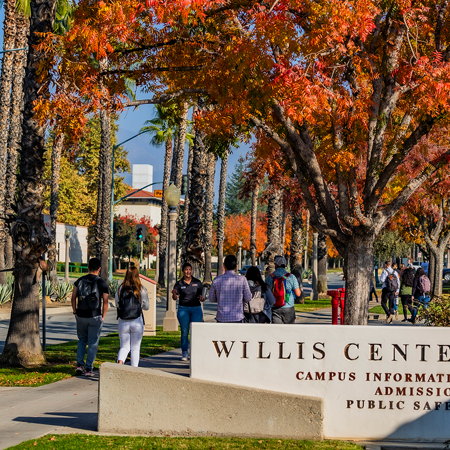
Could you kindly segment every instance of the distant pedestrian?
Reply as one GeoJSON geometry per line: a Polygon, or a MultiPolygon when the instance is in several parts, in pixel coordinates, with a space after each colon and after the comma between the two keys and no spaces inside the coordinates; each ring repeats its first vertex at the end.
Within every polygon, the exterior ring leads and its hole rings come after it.
{"type": "Polygon", "coordinates": [[[244,319],[243,302],[250,302],[252,298],[250,289],[246,278],[238,275],[235,272],[237,264],[237,258],[233,255],[228,255],[224,260],[225,273],[215,278],[212,283],[209,295],[209,301],[217,304],[217,313],[216,318],[217,322],[232,323],[243,323],[244,319]]]}
{"type": "MultiPolygon", "coordinates": [[[[400,268],[399,270],[397,263],[393,263],[392,266],[393,270],[397,273],[399,282],[398,290],[400,290],[401,284],[401,276],[402,272],[400,268]]],[[[396,317],[398,314],[399,297],[399,293],[396,293],[394,297],[394,313],[396,317]]],[[[403,267],[404,269],[404,264],[403,267]]]]}
{"type": "Polygon", "coordinates": [[[373,298],[373,294],[374,295],[377,302],[377,303],[379,302],[378,295],[376,291],[375,284],[375,280],[373,274],[370,280],[370,291],[369,300],[370,302],[373,298]]]}
{"type": "Polygon", "coordinates": [[[277,324],[291,324],[295,323],[295,296],[300,297],[301,294],[297,279],[294,275],[287,272],[286,267],[287,263],[285,258],[282,256],[276,256],[274,261],[275,265],[275,271],[271,274],[267,276],[265,280],[271,289],[276,301],[272,308],[272,323],[277,324]]]}
{"type": "Polygon", "coordinates": [[[78,341],[77,348],[77,366],[76,371],[77,375],[81,375],[92,376],[102,326],[105,319],[108,308],[109,289],[107,284],[99,275],[101,268],[101,261],[97,258],[90,258],[88,265],[89,274],[81,277],[74,283],[74,288],[72,293],[71,302],[73,313],[76,317],[78,341]],[[86,346],[88,347],[87,352],[86,363],[84,360],[86,353],[86,346]]]}
{"type": "Polygon", "coordinates": [[[408,319],[407,314],[409,309],[412,315],[412,287],[414,281],[415,273],[414,269],[411,263],[403,272],[401,280],[400,297],[403,308],[403,312],[404,316],[403,322],[406,322],[408,319]]]}
{"type": "Polygon", "coordinates": [[[412,323],[415,324],[415,319],[418,311],[418,307],[423,306],[427,309],[430,298],[429,294],[431,290],[431,284],[430,280],[425,272],[425,270],[421,267],[416,271],[413,283],[412,290],[412,297],[413,309],[411,319],[407,319],[412,323]]]}
{"type": "Polygon", "coordinates": [[[149,302],[147,290],[142,286],[137,267],[130,267],[125,274],[124,280],[118,289],[115,296],[118,318],[119,318],[118,331],[120,343],[120,347],[117,358],[118,364],[124,364],[129,354],[131,366],[138,367],[140,356],[140,348],[143,336],[144,330],[143,310],[149,310],[149,302]]]}
{"type": "Polygon", "coordinates": [[[391,265],[391,261],[385,261],[385,268],[382,273],[380,277],[380,281],[382,282],[382,293],[381,304],[386,314],[386,323],[392,323],[393,318],[394,314],[394,299],[397,294],[398,296],[400,285],[400,280],[398,274],[393,270],[391,265]],[[389,303],[389,308],[387,307],[387,303],[389,303]]]}
{"type": "Polygon", "coordinates": [[[262,278],[261,273],[259,268],[255,266],[251,266],[247,270],[245,277],[247,278],[249,286],[252,296],[252,300],[248,303],[244,303],[244,313],[246,321],[250,323],[270,323],[272,320],[272,306],[275,302],[275,299],[268,285],[262,278]]]}
{"type": "Polygon", "coordinates": [[[202,292],[203,286],[200,280],[192,276],[192,267],[190,263],[184,263],[182,268],[183,278],[176,282],[172,291],[172,298],[175,300],[179,299],[177,315],[181,330],[181,337],[182,361],[188,361],[189,337],[190,323],[195,322],[202,322],[203,318],[203,311],[200,303],[205,300],[202,296],[202,292]]]}

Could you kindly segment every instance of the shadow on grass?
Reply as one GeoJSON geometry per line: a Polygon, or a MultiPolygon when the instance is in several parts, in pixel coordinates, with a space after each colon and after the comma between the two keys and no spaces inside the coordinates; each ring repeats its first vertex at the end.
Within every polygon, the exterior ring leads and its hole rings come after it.
{"type": "MultiPolygon", "coordinates": [[[[76,361],[77,341],[69,341],[71,342],[48,346],[45,352],[48,364],[45,366],[34,368],[0,368],[0,386],[40,386],[75,376],[76,361]]],[[[163,332],[161,327],[157,327],[157,336],[144,336],[142,341],[140,354],[142,358],[148,357],[177,348],[180,344],[180,332],[163,332]]],[[[120,346],[119,338],[117,332],[99,339],[99,344],[96,360],[96,365],[106,362],[115,362],[120,346]]]]}

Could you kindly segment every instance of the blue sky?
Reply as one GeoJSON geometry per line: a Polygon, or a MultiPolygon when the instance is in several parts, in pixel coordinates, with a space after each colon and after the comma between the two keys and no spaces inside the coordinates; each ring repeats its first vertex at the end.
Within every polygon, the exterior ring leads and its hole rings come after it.
{"type": "MultiPolygon", "coordinates": [[[[162,181],[164,165],[164,147],[155,147],[149,144],[149,138],[144,135],[136,138],[124,145],[128,153],[130,164],[149,164],[153,166],[153,181],[162,181]]],[[[145,121],[154,117],[154,106],[150,105],[143,105],[136,109],[127,109],[119,116],[119,122],[118,141],[121,142],[138,133],[145,121]]],[[[240,157],[246,154],[248,147],[245,143],[239,148],[233,148],[232,153],[229,158],[228,167],[228,177],[232,173],[235,165],[240,157]]],[[[220,171],[220,162],[216,166],[215,189],[216,194],[215,201],[217,201],[217,196],[220,171]]],[[[125,182],[131,185],[131,173],[125,175],[125,182]]],[[[0,21],[3,26],[4,15],[4,11],[2,7],[0,10],[0,21]]],[[[186,171],[188,152],[185,150],[185,155],[184,174],[186,171]]],[[[3,47],[3,32],[0,30],[0,47],[3,47]]],[[[145,95],[139,95],[137,99],[143,99],[145,95]]]]}

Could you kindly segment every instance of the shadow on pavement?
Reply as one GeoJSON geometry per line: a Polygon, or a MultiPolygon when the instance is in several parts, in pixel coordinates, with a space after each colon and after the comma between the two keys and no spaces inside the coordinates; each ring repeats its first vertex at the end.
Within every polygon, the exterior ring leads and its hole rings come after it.
{"type": "Polygon", "coordinates": [[[69,412],[48,412],[40,416],[36,417],[19,416],[15,418],[14,421],[19,422],[24,422],[32,424],[50,425],[56,427],[67,427],[89,431],[97,431],[97,413],[69,412]]]}

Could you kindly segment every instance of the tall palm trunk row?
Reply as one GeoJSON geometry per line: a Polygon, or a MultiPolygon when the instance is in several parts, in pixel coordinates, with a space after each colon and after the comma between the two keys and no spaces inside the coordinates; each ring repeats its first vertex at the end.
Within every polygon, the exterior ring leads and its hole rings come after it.
{"type": "Polygon", "coordinates": [[[228,157],[228,151],[222,156],[221,163],[221,167],[219,187],[219,197],[217,215],[217,238],[218,260],[218,265],[217,274],[220,275],[223,273],[223,260],[224,256],[223,251],[224,240],[225,208],[226,184],[227,173],[228,157]]]}

